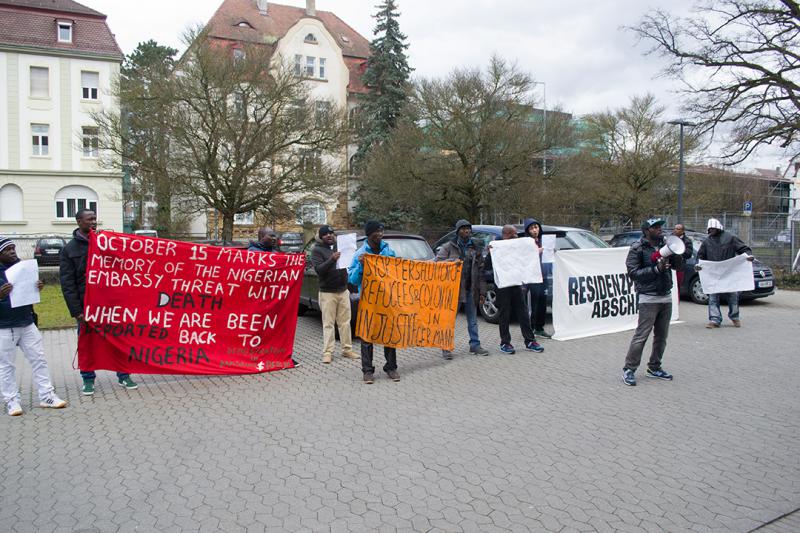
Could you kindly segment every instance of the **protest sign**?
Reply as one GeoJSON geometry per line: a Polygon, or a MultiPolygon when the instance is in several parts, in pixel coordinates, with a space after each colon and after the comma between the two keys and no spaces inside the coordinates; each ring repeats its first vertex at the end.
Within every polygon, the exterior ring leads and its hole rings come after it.
{"type": "Polygon", "coordinates": [[[730,259],[718,262],[703,260],[699,260],[699,264],[702,268],[699,272],[700,281],[705,294],[712,294],[728,293],[754,290],[755,286],[752,263],[748,261],[746,255],[738,255],[730,259]]]}
{"type": "Polygon", "coordinates": [[[347,269],[351,264],[357,249],[357,234],[353,233],[337,235],[337,251],[339,251],[341,255],[337,261],[337,269],[347,269]]]}
{"type": "Polygon", "coordinates": [[[422,347],[436,347],[452,351],[454,347],[454,330],[457,311],[462,263],[417,261],[364,253],[364,270],[361,294],[358,309],[356,333],[363,341],[375,344],[400,348],[417,346],[422,347]]]}
{"type": "MultiPolygon", "coordinates": [[[[628,276],[625,264],[629,248],[619,248],[561,250],[555,257],[553,284],[553,322],[556,340],[565,340],[635,329],[638,321],[638,300],[634,283],[628,276]]],[[[675,272],[673,270],[672,311],[671,321],[678,320],[678,291],[675,272]]]]}
{"type": "Polygon", "coordinates": [[[543,282],[539,252],[538,248],[534,239],[529,237],[521,238],[491,241],[490,250],[495,284],[498,288],[502,288],[543,282]]]}
{"type": "Polygon", "coordinates": [[[542,236],[541,240],[543,252],[542,253],[542,263],[553,263],[555,256],[556,235],[552,234],[547,234],[542,236]]]}
{"type": "Polygon", "coordinates": [[[9,284],[13,284],[13,289],[9,296],[11,307],[15,308],[27,305],[35,304],[40,302],[40,292],[37,286],[39,279],[38,265],[36,260],[21,260],[4,271],[9,284]]]}
{"type": "Polygon", "coordinates": [[[79,367],[83,370],[102,369],[141,374],[232,374],[255,373],[292,367],[291,356],[297,320],[297,311],[305,259],[303,254],[264,253],[108,232],[91,233],[86,275],[85,318],[79,337],[79,367]]]}

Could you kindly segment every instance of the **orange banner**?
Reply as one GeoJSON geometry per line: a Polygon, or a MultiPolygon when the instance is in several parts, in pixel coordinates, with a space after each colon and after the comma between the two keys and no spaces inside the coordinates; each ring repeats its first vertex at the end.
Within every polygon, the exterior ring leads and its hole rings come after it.
{"type": "Polygon", "coordinates": [[[398,348],[415,347],[435,347],[447,350],[454,350],[454,329],[457,312],[462,263],[417,261],[364,253],[364,270],[361,295],[358,309],[356,334],[363,340],[370,343],[398,348]]]}

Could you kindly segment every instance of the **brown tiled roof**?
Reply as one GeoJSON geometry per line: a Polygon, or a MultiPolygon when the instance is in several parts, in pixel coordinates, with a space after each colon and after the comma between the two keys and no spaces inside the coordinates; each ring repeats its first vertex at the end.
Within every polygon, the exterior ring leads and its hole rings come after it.
{"type": "MultiPolygon", "coordinates": [[[[301,7],[287,6],[268,2],[267,15],[260,15],[255,0],[225,0],[208,23],[211,37],[255,43],[270,43],[280,39],[302,18],[307,17],[305,8],[301,7]],[[237,26],[242,22],[248,23],[253,29],[237,26]]],[[[340,46],[345,57],[369,58],[369,42],[362,36],[333,13],[317,9],[315,18],[321,21],[340,46]]]]}
{"type": "Polygon", "coordinates": [[[369,90],[362,80],[362,76],[365,70],[367,60],[362,58],[350,57],[344,57],[344,61],[349,71],[349,80],[348,91],[352,93],[367,94],[369,90]]]}
{"type": "Polygon", "coordinates": [[[0,0],[0,45],[28,46],[32,47],[109,56],[122,60],[123,55],[113,35],[107,25],[105,15],[69,0],[16,0],[12,1],[0,0]],[[73,24],[73,43],[59,43],[57,39],[56,21],[60,19],[72,20],[73,24]]]}

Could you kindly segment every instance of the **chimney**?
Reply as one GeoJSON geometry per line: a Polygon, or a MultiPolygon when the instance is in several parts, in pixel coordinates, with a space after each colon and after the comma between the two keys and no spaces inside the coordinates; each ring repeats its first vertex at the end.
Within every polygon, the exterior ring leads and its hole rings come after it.
{"type": "Polygon", "coordinates": [[[316,0],[306,0],[306,14],[309,16],[316,16],[315,1],[316,0]]]}
{"type": "Polygon", "coordinates": [[[267,0],[256,0],[256,4],[260,14],[265,16],[267,13],[268,4],[267,0]]]}

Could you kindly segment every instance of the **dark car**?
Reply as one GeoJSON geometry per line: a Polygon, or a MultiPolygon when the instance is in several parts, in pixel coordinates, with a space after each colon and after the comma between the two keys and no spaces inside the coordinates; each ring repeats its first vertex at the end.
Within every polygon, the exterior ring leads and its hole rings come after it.
{"type": "MultiPolygon", "coordinates": [[[[610,247],[602,239],[590,231],[578,228],[557,226],[542,225],[542,235],[556,234],[556,250],[596,248],[606,248],[610,247]]],[[[487,272],[487,291],[484,303],[479,310],[484,319],[491,323],[497,323],[496,290],[491,272],[487,272]]],[[[500,238],[502,231],[502,226],[490,225],[472,225],[473,239],[480,242],[486,254],[486,245],[492,241],[500,238]]],[[[546,296],[549,305],[552,301],[552,269],[547,269],[545,273],[546,277],[546,296]]],[[[437,251],[446,241],[454,239],[456,232],[452,231],[442,237],[435,243],[433,248],[437,251]]],[[[524,237],[524,228],[520,225],[516,225],[519,237],[524,237]]]]}
{"type": "MultiPolygon", "coordinates": [[[[691,258],[687,259],[684,269],[684,277],[683,282],[679,289],[681,296],[688,296],[693,302],[704,305],[708,303],[708,297],[703,291],[699,275],[693,268],[697,263],[697,254],[702,243],[708,236],[700,232],[686,231],[686,235],[693,241],[693,253],[691,258]]],[[[740,292],[740,300],[749,300],[766,297],[775,293],[775,279],[772,269],[757,259],[752,262],[755,287],[753,291],[740,292]]],[[[615,235],[611,240],[612,246],[619,247],[629,246],[642,237],[642,231],[633,231],[615,235]],[[630,240],[635,234],[636,238],[630,240]]]]}
{"type": "MultiPolygon", "coordinates": [[[[397,257],[418,260],[431,260],[435,257],[430,246],[422,236],[403,233],[385,232],[383,238],[395,252],[397,257]]],[[[311,262],[311,252],[316,241],[313,239],[306,244],[304,251],[306,258],[305,271],[302,286],[298,314],[301,315],[310,309],[320,310],[318,298],[319,286],[318,276],[311,262]]],[[[353,301],[351,326],[354,329],[357,312],[357,300],[350,300],[353,301]]],[[[362,232],[358,232],[357,247],[361,248],[366,238],[362,232]]]]}
{"type": "Polygon", "coordinates": [[[280,252],[291,253],[295,253],[303,251],[303,235],[298,232],[283,232],[279,238],[278,245],[280,252]]]}
{"type": "Polygon", "coordinates": [[[38,239],[34,248],[34,256],[39,266],[57,266],[60,262],[59,257],[61,250],[66,244],[66,240],[59,236],[49,236],[38,239]]]}
{"type": "Polygon", "coordinates": [[[227,241],[219,239],[211,239],[207,240],[202,240],[197,242],[197,244],[202,244],[223,247],[239,249],[245,249],[245,250],[249,247],[249,243],[240,241],[227,241]]]}

